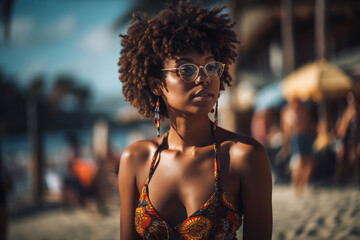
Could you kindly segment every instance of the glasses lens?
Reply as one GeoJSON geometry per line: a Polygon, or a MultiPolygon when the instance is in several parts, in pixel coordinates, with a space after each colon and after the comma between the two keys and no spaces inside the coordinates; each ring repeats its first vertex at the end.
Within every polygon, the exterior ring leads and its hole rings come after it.
{"type": "Polygon", "coordinates": [[[223,65],[219,62],[210,62],[205,65],[205,69],[207,74],[210,78],[220,78],[224,70],[224,69],[223,65]]]}
{"type": "Polygon", "coordinates": [[[185,64],[181,66],[180,67],[179,69],[181,77],[186,81],[192,81],[197,72],[197,66],[190,64],[185,64]]]}

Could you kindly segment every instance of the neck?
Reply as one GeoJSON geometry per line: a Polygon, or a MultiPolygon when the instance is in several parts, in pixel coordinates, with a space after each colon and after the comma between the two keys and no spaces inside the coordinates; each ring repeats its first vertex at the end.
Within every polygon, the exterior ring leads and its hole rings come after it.
{"type": "Polygon", "coordinates": [[[212,126],[207,114],[199,116],[198,115],[182,117],[176,116],[169,116],[170,122],[170,130],[168,140],[169,148],[173,148],[171,146],[178,149],[182,150],[188,147],[200,147],[209,145],[213,143],[213,134],[211,128],[212,126]]]}

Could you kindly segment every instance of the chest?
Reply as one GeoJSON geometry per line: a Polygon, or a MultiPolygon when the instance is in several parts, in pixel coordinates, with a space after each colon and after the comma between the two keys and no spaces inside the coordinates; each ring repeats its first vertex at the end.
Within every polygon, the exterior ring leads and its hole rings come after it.
{"type": "MultiPolygon", "coordinates": [[[[151,202],[156,211],[173,226],[184,220],[202,207],[211,197],[215,191],[215,164],[214,153],[211,148],[206,151],[203,151],[190,154],[175,155],[170,152],[164,151],[159,155],[158,162],[148,186],[148,195],[151,202]]],[[[237,208],[238,202],[235,184],[231,184],[231,182],[235,183],[238,179],[229,172],[229,159],[223,156],[224,159],[220,162],[222,166],[219,172],[222,183],[222,187],[228,196],[229,201],[233,202],[234,207],[237,208]]]]}

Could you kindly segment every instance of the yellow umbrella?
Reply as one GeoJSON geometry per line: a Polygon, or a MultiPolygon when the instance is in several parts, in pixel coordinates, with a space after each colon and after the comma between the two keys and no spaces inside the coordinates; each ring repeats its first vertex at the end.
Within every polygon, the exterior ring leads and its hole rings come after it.
{"type": "Polygon", "coordinates": [[[324,60],[320,60],[306,65],[297,70],[289,75],[283,80],[282,89],[283,94],[286,99],[289,100],[296,98],[304,101],[305,100],[312,99],[317,102],[321,101],[323,99],[337,97],[345,94],[352,89],[353,85],[351,79],[340,69],[324,60]]]}

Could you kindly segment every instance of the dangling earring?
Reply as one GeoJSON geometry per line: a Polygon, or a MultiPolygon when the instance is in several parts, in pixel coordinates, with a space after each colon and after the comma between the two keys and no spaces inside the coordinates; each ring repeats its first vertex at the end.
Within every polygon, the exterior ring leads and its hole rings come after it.
{"type": "Polygon", "coordinates": [[[159,98],[158,96],[156,103],[155,109],[154,122],[156,126],[156,132],[158,138],[160,135],[160,113],[159,109],[160,101],[159,103],[159,98]]]}
{"type": "Polygon", "coordinates": [[[218,124],[218,99],[216,102],[215,109],[214,122],[213,127],[215,133],[216,127],[218,124]]]}

